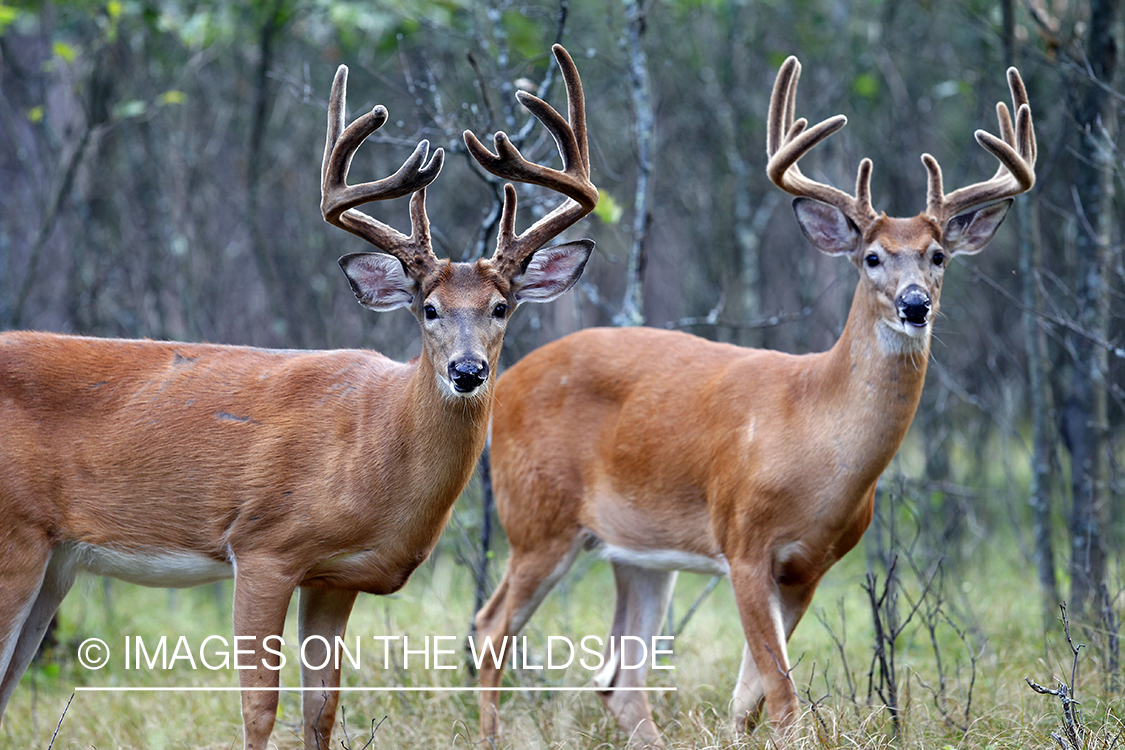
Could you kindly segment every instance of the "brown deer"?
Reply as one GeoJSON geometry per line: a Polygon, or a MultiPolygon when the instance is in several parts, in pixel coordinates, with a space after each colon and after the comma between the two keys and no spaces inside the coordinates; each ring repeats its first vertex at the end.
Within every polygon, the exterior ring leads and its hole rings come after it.
{"type": "MultiPolygon", "coordinates": [[[[497,511],[511,545],[507,569],[496,591],[476,616],[477,641],[507,646],[583,548],[599,550],[612,564],[618,593],[609,649],[594,682],[605,705],[632,737],[655,746],[662,744],[644,692],[645,668],[623,669],[646,661],[640,644],[620,636],[636,636],[646,645],[659,632],[679,569],[730,576],[746,641],[733,700],[735,725],[750,730],[764,702],[782,742],[799,714],[786,645],[824,573],[857,543],[871,520],[876,482],[902,442],[919,403],[944,271],[949,257],[982,251],[1004,218],[1014,196],[1033,187],[1036,146],[1026,92],[1016,69],[1007,72],[1016,112],[1015,126],[1004,103],[998,104],[1001,138],[977,130],[976,140],[1002,163],[993,179],[945,194],[939,165],[928,153],[922,158],[930,176],[926,211],[907,220],[876,214],[870,200],[871,161],[862,160],[854,196],[802,176],[795,162],[847,122],[839,115],[810,128],[793,114],[800,64],[791,56],[780,69],[770,102],[767,145],[769,178],[795,198],[796,219],[809,240],[826,254],[848,257],[860,276],[845,329],[836,344],[827,352],[799,355],[719,344],[680,332],[639,328],[588,329],[544,346],[517,363],[498,382],[490,449],[497,511]]],[[[482,691],[479,701],[483,736],[497,734],[497,692],[482,691]]],[[[487,689],[499,685],[504,658],[485,661],[479,681],[487,689]]]]}
{"type": "MultiPolygon", "coordinates": [[[[388,594],[401,588],[435,545],[486,441],[497,362],[508,320],[519,303],[552,301],[576,282],[593,248],[591,240],[542,247],[593,209],[599,193],[591,182],[582,89],[575,65],[562,46],[553,48],[566,85],[570,123],[546,103],[521,91],[518,100],[552,132],[562,154],[562,171],[527,162],[502,132],[495,135],[496,155],[466,131],[465,144],[484,168],[504,178],[544,186],[565,196],[564,202],[521,234],[515,232],[516,192],[508,183],[495,255],[470,264],[438,259],[432,251],[424,190],[438,175],[444,154],[422,141],[396,174],[382,180],[351,186],[345,182],[354,152],[388,117],[381,105],[344,128],[347,67],[340,66],[332,86],[322,176],[322,211],[326,221],[366,239],[383,252],[347,254],[339,261],[361,305],[379,311],[409,306],[422,330],[422,356],[404,365],[369,351],[276,351],[244,347],[89,338],[17,331],[0,337],[0,715],[21,678],[54,612],[80,569],[145,585],[182,587],[234,577],[234,634],[251,654],[239,672],[245,748],[265,748],[277,715],[278,641],[292,594],[299,587],[299,638],[342,636],[357,593],[388,594]],[[365,203],[410,195],[410,237],[356,210],[365,203]]],[[[322,689],[303,693],[304,741],[307,748],[328,748],[337,704],[340,670],[311,647],[302,661],[302,685],[322,689]]]]}

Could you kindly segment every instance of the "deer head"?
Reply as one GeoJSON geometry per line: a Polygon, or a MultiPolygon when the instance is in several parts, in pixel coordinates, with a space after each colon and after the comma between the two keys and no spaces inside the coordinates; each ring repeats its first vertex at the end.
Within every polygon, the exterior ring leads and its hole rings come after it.
{"type": "Polygon", "coordinates": [[[429,143],[423,139],[395,174],[382,180],[349,186],[345,180],[354,154],[362,141],[386,122],[387,110],[380,105],[345,128],[346,66],[338,68],[330,99],[327,137],[322,170],[322,212],[326,221],[359,236],[376,246],[380,252],[353,253],[340,258],[341,266],[361,304],[378,312],[409,306],[423,330],[423,358],[432,369],[443,393],[451,397],[475,396],[492,379],[510,313],[522,302],[547,302],[561,295],[577,281],[594,246],[589,239],[546,248],[545,244],[594,209],[599,193],[591,181],[581,81],[570,55],[560,46],[552,48],[566,84],[569,118],[564,118],[545,101],[521,91],[516,98],[551,131],[562,155],[562,171],[528,162],[502,132],[495,135],[496,154],[491,153],[467,130],[463,137],[470,153],[487,170],[503,178],[540,185],[562,194],[566,200],[520,235],[515,232],[516,194],[512,184],[505,185],[499,236],[493,257],[472,263],[460,263],[438,258],[433,251],[425,204],[427,187],[439,175],[445,154],[440,147],[429,157],[429,143]],[[359,205],[410,195],[411,234],[404,234],[358,210],[359,205]]]}
{"type": "Polygon", "coordinates": [[[942,277],[949,257],[978,253],[988,244],[1012,204],[1012,197],[1030,189],[1035,181],[1036,142],[1026,90],[1017,70],[1011,67],[1007,74],[1016,116],[1014,127],[1007,105],[997,104],[1000,138],[978,129],[975,140],[1001,162],[993,178],[945,194],[939,164],[929,153],[921,157],[930,177],[926,209],[914,218],[894,218],[873,211],[870,191],[871,159],[863,159],[859,166],[854,196],[803,176],[796,162],[817,144],[847,124],[842,114],[809,127],[806,118],[793,120],[800,63],[790,56],[780,68],[771,97],[767,132],[768,176],[778,187],[797,196],[793,203],[800,227],[809,240],[826,254],[847,256],[860,270],[860,289],[874,306],[881,340],[893,349],[913,351],[928,344],[932,321],[938,309],[942,277]]]}

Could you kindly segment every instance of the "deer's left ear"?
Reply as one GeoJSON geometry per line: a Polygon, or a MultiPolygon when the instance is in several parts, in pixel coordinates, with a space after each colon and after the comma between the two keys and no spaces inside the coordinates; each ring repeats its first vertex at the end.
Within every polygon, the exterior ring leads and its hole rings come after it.
{"type": "Polygon", "coordinates": [[[799,196],[793,200],[793,206],[800,228],[807,238],[822,252],[829,255],[841,255],[854,253],[860,245],[862,236],[854,222],[837,207],[817,200],[799,196]]]}
{"type": "Polygon", "coordinates": [[[1013,200],[1008,199],[989,206],[960,214],[952,218],[947,222],[943,235],[945,250],[951,255],[962,254],[969,255],[979,253],[992,238],[1011,207],[1013,200]]]}
{"type": "Polygon", "coordinates": [[[518,273],[511,281],[516,303],[529,302],[550,302],[571,288],[580,277],[594,247],[594,241],[585,239],[569,243],[540,249],[534,252],[527,264],[526,268],[518,273]]]}

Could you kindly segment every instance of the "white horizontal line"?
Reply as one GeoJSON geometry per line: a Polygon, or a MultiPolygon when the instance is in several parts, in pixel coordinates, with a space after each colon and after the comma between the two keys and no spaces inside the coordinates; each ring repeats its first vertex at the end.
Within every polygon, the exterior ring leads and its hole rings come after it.
{"type": "MultiPolygon", "coordinates": [[[[312,692],[321,691],[344,692],[608,692],[599,687],[492,687],[395,686],[391,687],[343,687],[335,688],[313,687],[267,687],[245,688],[226,686],[204,687],[183,687],[167,686],[145,687],[118,686],[112,687],[85,687],[74,687],[75,692],[238,692],[245,690],[276,692],[312,692]]],[[[677,687],[614,687],[610,692],[677,692],[677,687]]]]}

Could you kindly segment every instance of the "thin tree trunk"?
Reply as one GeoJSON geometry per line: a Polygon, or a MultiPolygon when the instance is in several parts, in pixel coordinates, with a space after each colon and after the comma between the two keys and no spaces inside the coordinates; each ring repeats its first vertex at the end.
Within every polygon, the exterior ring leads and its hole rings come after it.
{"type": "Polygon", "coordinates": [[[1098,591],[1106,581],[1106,552],[1103,531],[1106,521],[1108,481],[1107,431],[1107,352],[1093,342],[1107,340],[1109,304],[1107,267],[1112,194],[1110,146],[1114,139],[1113,107],[1106,89],[1113,85],[1117,64],[1116,38],[1120,0],[1096,0],[1092,3],[1086,52],[1089,73],[1098,80],[1081,80],[1075,120],[1080,130],[1077,162],[1080,166],[1075,188],[1078,216],[1076,297],[1079,305],[1077,323],[1089,336],[1073,337],[1074,364],[1064,424],[1066,442],[1071,454],[1071,480],[1073,496],[1071,567],[1071,607],[1074,612],[1090,614],[1098,591]]]}
{"type": "Polygon", "coordinates": [[[620,325],[642,325],[645,321],[643,305],[643,288],[645,265],[645,246],[650,220],[649,200],[650,190],[649,184],[653,165],[654,115],[652,107],[647,57],[643,45],[646,28],[646,10],[644,0],[628,0],[626,8],[628,22],[626,46],[629,58],[632,99],[635,111],[638,170],[634,201],[633,237],[627,267],[626,288],[622,309],[615,322],[620,325]]]}
{"type": "Polygon", "coordinates": [[[259,56],[255,76],[255,96],[252,114],[248,160],[247,183],[252,251],[264,278],[266,289],[266,303],[276,323],[283,323],[282,343],[305,347],[310,339],[324,341],[323,326],[319,316],[307,314],[316,307],[300,266],[276,256],[278,245],[274,236],[277,229],[264,214],[263,179],[267,171],[268,155],[265,149],[273,98],[269,81],[269,73],[275,58],[278,41],[292,13],[288,0],[273,0],[259,30],[259,56]]]}
{"type": "MultiPolygon", "coordinates": [[[[1032,430],[1031,473],[1029,500],[1033,514],[1034,553],[1039,582],[1043,617],[1045,622],[1053,621],[1061,599],[1055,568],[1055,555],[1052,532],[1051,473],[1056,438],[1051,427],[1052,423],[1050,388],[1051,364],[1048,353],[1045,333],[1034,311],[1042,309],[1038,270],[1043,264],[1034,199],[1035,193],[1027,198],[1016,202],[1012,218],[1015,223],[1021,282],[1021,299],[1024,309],[1022,320],[1028,371],[1028,398],[1032,430]]],[[[1015,0],[1001,0],[1003,24],[1002,35],[1007,66],[1019,66],[1015,30],[1015,0]]]]}
{"type": "Polygon", "coordinates": [[[474,612],[479,612],[485,604],[489,589],[489,565],[492,553],[492,517],[494,513],[494,498],[491,479],[489,447],[486,447],[479,460],[478,469],[481,482],[482,516],[480,535],[480,544],[478,560],[475,572],[475,595],[474,612]]]}
{"type": "Polygon", "coordinates": [[[1028,395],[1032,428],[1031,480],[1029,490],[1033,518],[1035,557],[1045,622],[1053,622],[1061,598],[1055,568],[1055,557],[1052,530],[1051,478],[1057,437],[1054,433],[1050,386],[1051,367],[1045,333],[1034,312],[1042,308],[1037,269],[1042,265],[1041,247],[1033,238],[1034,206],[1022,201],[1017,203],[1015,215],[1020,267],[1023,286],[1021,292],[1025,310],[1023,317],[1025,347],[1028,363],[1028,395]]]}

